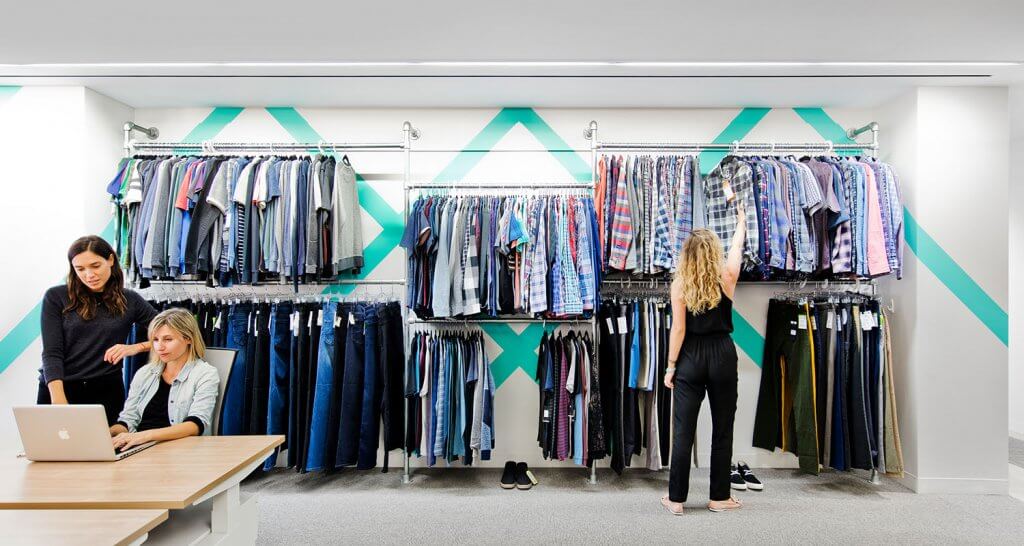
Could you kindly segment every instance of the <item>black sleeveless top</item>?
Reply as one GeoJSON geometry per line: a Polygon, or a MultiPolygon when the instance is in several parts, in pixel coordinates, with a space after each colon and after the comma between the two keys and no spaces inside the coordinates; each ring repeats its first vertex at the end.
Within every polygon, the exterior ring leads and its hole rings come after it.
{"type": "Polygon", "coordinates": [[[732,300],[722,291],[720,301],[718,305],[699,314],[694,314],[687,308],[686,313],[686,338],[693,336],[707,336],[726,335],[733,332],[732,311],[732,300]]]}

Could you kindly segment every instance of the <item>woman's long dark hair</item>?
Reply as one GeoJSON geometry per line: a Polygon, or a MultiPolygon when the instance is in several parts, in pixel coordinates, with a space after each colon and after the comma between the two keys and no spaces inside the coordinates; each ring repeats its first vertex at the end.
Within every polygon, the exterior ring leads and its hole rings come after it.
{"type": "Polygon", "coordinates": [[[69,273],[66,281],[69,299],[69,303],[64,310],[65,314],[76,310],[84,320],[90,320],[95,316],[98,305],[97,300],[101,302],[111,314],[119,317],[124,315],[127,309],[127,299],[123,288],[124,276],[114,250],[108,242],[100,237],[93,235],[78,238],[71,246],[68,251],[67,257],[69,265],[69,273]],[[72,262],[74,257],[84,252],[91,252],[106,260],[114,258],[110,276],[98,298],[94,294],[78,277],[72,262]]]}

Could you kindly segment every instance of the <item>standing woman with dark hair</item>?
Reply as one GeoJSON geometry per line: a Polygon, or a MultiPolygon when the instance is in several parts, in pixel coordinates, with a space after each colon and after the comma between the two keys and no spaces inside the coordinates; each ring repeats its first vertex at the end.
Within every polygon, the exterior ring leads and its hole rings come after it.
{"type": "Polygon", "coordinates": [[[86,236],[75,241],[67,252],[69,271],[66,284],[48,289],[42,302],[41,323],[43,348],[37,404],[100,404],[105,407],[108,425],[112,425],[123,408],[125,397],[121,366],[122,359],[150,350],[150,341],[131,345],[124,345],[134,323],[146,328],[157,312],[138,293],[124,288],[124,277],[113,248],[102,237],[86,236]]]}

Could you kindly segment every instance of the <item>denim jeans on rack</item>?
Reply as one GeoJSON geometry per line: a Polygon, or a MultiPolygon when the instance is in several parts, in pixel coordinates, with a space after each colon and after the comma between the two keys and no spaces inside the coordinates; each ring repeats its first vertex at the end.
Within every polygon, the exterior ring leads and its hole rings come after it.
{"type": "MultiPolygon", "coordinates": [[[[270,338],[270,362],[266,434],[288,434],[289,386],[291,355],[291,335],[290,322],[292,307],[290,302],[275,304],[271,311],[269,328],[270,338]]],[[[264,469],[268,470],[277,464],[277,451],[267,459],[264,469]]],[[[286,442],[281,449],[288,449],[287,437],[286,442]]]]}
{"type": "Polygon", "coordinates": [[[335,351],[334,324],[337,308],[337,304],[333,302],[323,304],[322,313],[322,324],[318,348],[316,380],[313,390],[313,400],[309,441],[309,450],[307,456],[306,471],[322,470],[326,444],[331,396],[334,386],[334,379],[333,360],[335,351]]]}
{"type": "Polygon", "coordinates": [[[253,306],[247,302],[230,306],[228,317],[227,347],[238,351],[224,394],[221,410],[219,435],[239,435],[245,433],[243,426],[245,419],[246,402],[248,395],[246,388],[250,356],[248,333],[250,316],[253,306]]]}
{"type": "Polygon", "coordinates": [[[359,441],[357,469],[368,469],[376,466],[376,459],[379,443],[381,412],[382,386],[378,342],[379,328],[380,324],[378,318],[380,306],[373,305],[367,307],[364,313],[364,368],[362,406],[359,433],[359,441]]]}
{"type": "Polygon", "coordinates": [[[338,441],[336,451],[336,466],[350,466],[357,462],[358,457],[363,388],[365,352],[364,315],[368,313],[369,306],[364,304],[356,304],[351,309],[345,349],[345,367],[342,386],[342,395],[338,429],[338,441]]]}

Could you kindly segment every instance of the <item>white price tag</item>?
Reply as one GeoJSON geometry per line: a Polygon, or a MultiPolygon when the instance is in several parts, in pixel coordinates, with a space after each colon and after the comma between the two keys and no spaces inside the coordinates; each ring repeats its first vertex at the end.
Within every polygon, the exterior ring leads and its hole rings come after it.
{"type": "Polygon", "coordinates": [[[314,316],[312,313],[310,313],[307,320],[307,328],[312,328],[314,316]]]}
{"type": "Polygon", "coordinates": [[[323,314],[322,310],[318,310],[317,313],[317,317],[316,322],[317,326],[322,326],[323,324],[323,314]]]}
{"type": "Polygon", "coordinates": [[[334,318],[333,324],[335,328],[339,327],[341,323],[341,318],[340,316],[336,314],[334,318]]]}
{"type": "Polygon", "coordinates": [[[723,180],[722,185],[724,195],[727,201],[732,201],[735,196],[734,192],[731,187],[730,180],[726,179],[727,180],[723,180]]]}
{"type": "Polygon", "coordinates": [[[807,320],[806,316],[802,314],[798,316],[798,328],[802,330],[806,330],[807,328],[807,320]]]}
{"type": "Polygon", "coordinates": [[[218,331],[221,327],[221,319],[220,315],[219,315],[214,318],[214,324],[213,329],[218,331]]]}
{"type": "Polygon", "coordinates": [[[611,317],[607,317],[609,318],[606,318],[606,324],[608,333],[611,334],[615,332],[614,325],[614,324],[611,317]]]}
{"type": "Polygon", "coordinates": [[[831,329],[833,328],[834,320],[834,312],[830,311],[829,311],[827,315],[827,319],[826,326],[827,329],[831,329]]]}
{"type": "Polygon", "coordinates": [[[251,333],[252,327],[252,323],[253,315],[249,314],[247,318],[247,334],[251,333]]]}
{"type": "Polygon", "coordinates": [[[812,330],[817,330],[818,328],[818,326],[816,322],[816,316],[811,316],[811,324],[812,330]]]}
{"type": "Polygon", "coordinates": [[[791,336],[795,336],[797,334],[796,330],[791,330],[790,333],[791,336]]]}
{"type": "Polygon", "coordinates": [[[625,333],[627,329],[627,322],[626,317],[618,317],[617,322],[618,329],[618,333],[625,333]]]}
{"type": "Polygon", "coordinates": [[[350,312],[349,315],[349,324],[351,325],[355,325],[356,323],[356,321],[353,313],[350,312]]]}

